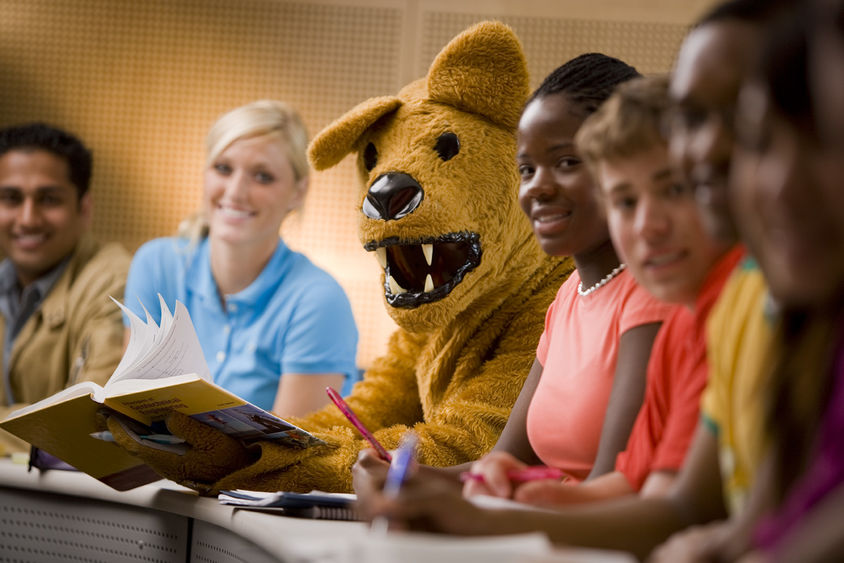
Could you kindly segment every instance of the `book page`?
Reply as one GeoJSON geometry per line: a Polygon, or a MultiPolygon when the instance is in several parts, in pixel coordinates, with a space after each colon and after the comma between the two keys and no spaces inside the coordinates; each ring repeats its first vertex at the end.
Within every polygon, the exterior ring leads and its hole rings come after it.
{"type": "Polygon", "coordinates": [[[198,379],[195,374],[181,374],[176,376],[168,377],[166,381],[162,381],[158,379],[124,379],[111,382],[108,386],[108,397],[119,396],[124,394],[141,392],[166,387],[175,386],[184,383],[194,381],[198,379]]]}
{"type": "Polygon", "coordinates": [[[93,400],[102,404],[104,393],[104,389],[96,383],[91,381],[84,381],[62,390],[42,400],[23,408],[13,411],[7,418],[7,420],[39,410],[49,405],[56,404],[80,396],[91,395],[93,400]]]}
{"type": "Polygon", "coordinates": [[[527,504],[516,501],[512,499],[487,495],[474,495],[465,499],[479,508],[494,510],[505,510],[509,509],[535,511],[545,511],[554,512],[554,509],[527,504]]]}
{"type": "Polygon", "coordinates": [[[106,389],[114,382],[126,379],[157,379],[186,374],[195,374],[209,382],[211,377],[199,342],[188,312],[184,305],[177,301],[175,314],[171,315],[162,299],[162,321],[159,327],[151,327],[122,305],[120,306],[129,315],[132,333],[129,346],[119,366],[106,385],[106,389]],[[133,336],[138,335],[133,349],[133,336]]]}
{"type": "MultiPolygon", "coordinates": [[[[154,343],[158,344],[169,336],[173,323],[173,317],[162,295],[158,293],[161,317],[158,331],[155,336],[154,343]]],[[[147,312],[148,318],[150,314],[147,312]]]]}
{"type": "Polygon", "coordinates": [[[544,534],[537,533],[475,537],[458,537],[439,534],[427,534],[412,532],[397,532],[384,535],[372,533],[360,533],[350,537],[338,537],[329,542],[316,542],[301,548],[297,554],[299,558],[317,563],[355,563],[362,561],[373,563],[427,563],[433,561],[440,563],[462,563],[480,561],[487,563],[524,563],[530,561],[542,561],[552,553],[551,544],[544,534]]]}
{"type": "Polygon", "coordinates": [[[138,317],[135,313],[117,300],[111,297],[112,301],[120,308],[130,321],[130,334],[129,341],[122,357],[110,380],[119,380],[126,371],[130,369],[134,362],[143,357],[153,345],[154,341],[154,336],[158,328],[143,304],[141,305],[146,314],[146,322],[138,317]]]}
{"type": "Polygon", "coordinates": [[[370,563],[428,563],[432,561],[439,563],[462,563],[479,561],[490,563],[634,563],[637,559],[628,553],[584,548],[554,548],[546,536],[540,532],[507,535],[463,537],[413,532],[395,532],[384,535],[360,533],[350,537],[338,537],[329,542],[310,543],[297,550],[300,559],[318,563],[356,563],[363,561],[370,563]]]}

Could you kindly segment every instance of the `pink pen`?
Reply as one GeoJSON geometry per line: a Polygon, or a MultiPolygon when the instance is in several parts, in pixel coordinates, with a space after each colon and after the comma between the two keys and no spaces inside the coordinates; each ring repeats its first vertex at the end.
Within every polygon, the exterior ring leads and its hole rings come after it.
{"type": "Polygon", "coordinates": [[[390,463],[393,460],[390,454],[376,439],[372,434],[361,422],[341,396],[331,387],[326,387],[326,391],[329,397],[332,401],[361,434],[373,447],[378,453],[380,458],[390,463]]]}
{"type": "MultiPolygon", "coordinates": [[[[564,479],[565,476],[561,469],[544,466],[531,466],[518,470],[508,470],[507,475],[508,479],[514,482],[524,482],[543,479],[564,479]]],[[[482,474],[467,472],[462,472],[460,475],[461,482],[472,480],[483,482],[484,478],[482,474]]]]}

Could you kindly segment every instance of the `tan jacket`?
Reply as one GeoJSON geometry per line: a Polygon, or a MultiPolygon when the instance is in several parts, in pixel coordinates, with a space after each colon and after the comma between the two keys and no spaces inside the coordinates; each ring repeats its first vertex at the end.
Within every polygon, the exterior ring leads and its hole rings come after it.
{"type": "MultiPolygon", "coordinates": [[[[41,305],[27,321],[13,344],[9,367],[11,388],[16,402],[9,406],[4,386],[0,385],[0,420],[12,411],[49,396],[70,385],[86,380],[103,384],[110,376],[121,358],[124,329],[120,310],[108,297],[122,300],[131,257],[123,247],[114,243],[102,245],[87,237],[83,237],[65,270],[41,305]]],[[[0,429],[0,454],[28,450],[27,444],[0,429]]],[[[0,343],[5,336],[5,319],[0,314],[0,343]]],[[[0,345],[0,358],[4,352],[0,345]]]]}

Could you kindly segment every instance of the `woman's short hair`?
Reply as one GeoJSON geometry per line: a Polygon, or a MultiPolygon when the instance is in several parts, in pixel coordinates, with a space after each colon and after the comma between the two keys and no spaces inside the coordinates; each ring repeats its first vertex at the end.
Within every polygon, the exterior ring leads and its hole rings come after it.
{"type": "Polygon", "coordinates": [[[258,100],[231,110],[220,117],[211,127],[206,137],[206,162],[210,164],[230,145],[237,140],[268,135],[278,135],[284,143],[288,158],[297,181],[309,176],[309,167],[306,154],[308,139],[307,131],[297,111],[284,102],[273,100],[258,100]]]}

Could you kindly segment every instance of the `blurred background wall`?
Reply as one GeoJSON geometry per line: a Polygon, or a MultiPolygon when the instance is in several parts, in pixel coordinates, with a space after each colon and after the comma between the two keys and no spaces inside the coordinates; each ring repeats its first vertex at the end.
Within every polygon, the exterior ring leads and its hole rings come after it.
{"type": "MultiPolygon", "coordinates": [[[[583,52],[598,51],[624,59],[645,73],[667,72],[671,67],[678,47],[689,26],[713,1],[709,0],[129,0],[1,0],[0,5],[0,126],[41,119],[76,133],[94,150],[95,236],[121,242],[132,252],[147,239],[173,234],[180,220],[197,209],[201,186],[204,133],[222,112],[258,98],[278,98],[298,107],[312,135],[365,98],[395,93],[402,85],[425,74],[432,59],[450,39],[473,22],[496,18],[512,26],[523,42],[534,86],[557,65],[583,52]]],[[[286,240],[340,280],[350,298],[361,334],[358,362],[364,368],[383,351],[394,325],[384,309],[379,266],[361,247],[356,231],[358,209],[352,159],[348,157],[338,168],[315,174],[304,212],[287,220],[282,232],[286,240]]]]}

